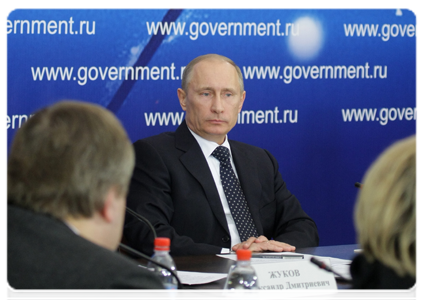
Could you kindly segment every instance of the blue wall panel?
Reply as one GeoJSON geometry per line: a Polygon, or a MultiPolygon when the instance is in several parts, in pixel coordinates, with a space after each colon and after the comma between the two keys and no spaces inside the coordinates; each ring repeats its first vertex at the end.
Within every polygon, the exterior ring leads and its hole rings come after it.
{"type": "Polygon", "coordinates": [[[16,10],[10,13],[7,24],[8,40],[8,106],[7,117],[8,149],[17,129],[37,109],[63,99],[74,99],[97,103],[112,110],[122,122],[133,141],[165,131],[174,131],[183,117],[175,91],[180,87],[181,69],[194,57],[208,53],[218,53],[232,58],[243,71],[247,97],[236,127],[229,133],[229,137],[268,149],[279,160],[281,173],[289,188],[300,200],[304,208],[317,222],[321,238],[321,245],[356,243],[352,215],[357,192],[353,183],[361,180],[365,171],[381,151],[398,139],[415,133],[416,81],[416,48],[415,15],[409,10],[161,10],[16,10]],[[137,78],[125,78],[126,68],[144,67],[137,78]]]}

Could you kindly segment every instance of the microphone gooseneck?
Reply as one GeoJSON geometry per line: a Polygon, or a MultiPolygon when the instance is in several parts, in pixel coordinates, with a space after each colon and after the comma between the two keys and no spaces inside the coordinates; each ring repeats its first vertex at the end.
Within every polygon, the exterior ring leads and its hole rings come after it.
{"type": "Polygon", "coordinates": [[[224,299],[226,297],[222,295],[217,295],[209,293],[193,288],[189,286],[184,286],[174,271],[168,267],[162,264],[157,262],[150,257],[126,245],[121,243],[119,246],[120,247],[134,255],[138,256],[147,260],[167,270],[175,277],[177,282],[178,282],[178,288],[179,300],[184,300],[183,290],[184,291],[185,291],[193,293],[202,296],[220,298],[224,299]]]}
{"type": "Polygon", "coordinates": [[[314,257],[311,257],[310,261],[316,265],[320,268],[326,270],[324,271],[330,272],[338,276],[344,281],[348,283],[352,283],[352,281],[346,278],[337,272],[333,270],[330,266],[326,265],[324,262],[319,260],[314,257]]]}
{"type": "Polygon", "coordinates": [[[155,230],[152,224],[144,217],[134,211],[128,207],[126,207],[126,211],[133,216],[138,219],[138,220],[143,222],[147,224],[150,228],[153,233],[155,240],[157,237],[157,235],[155,230]]]}
{"type": "MultiPolygon", "coordinates": [[[[165,265],[162,264],[155,261],[148,256],[124,244],[120,243],[119,247],[136,256],[146,259],[146,260],[155,264],[164,269],[168,270],[171,274],[171,275],[175,277],[178,283],[178,289],[183,289],[183,286],[180,280],[175,272],[171,269],[165,265]]],[[[127,207],[126,206],[126,211],[133,216],[138,220],[147,224],[153,233],[155,240],[157,237],[157,235],[153,225],[144,217],[127,207]]]]}
{"type": "Polygon", "coordinates": [[[149,261],[170,272],[176,279],[178,283],[178,289],[183,289],[183,286],[179,278],[175,272],[171,269],[165,265],[157,262],[148,256],[130,247],[121,243],[120,243],[119,247],[120,247],[134,255],[139,256],[137,257],[143,258],[149,261]]]}

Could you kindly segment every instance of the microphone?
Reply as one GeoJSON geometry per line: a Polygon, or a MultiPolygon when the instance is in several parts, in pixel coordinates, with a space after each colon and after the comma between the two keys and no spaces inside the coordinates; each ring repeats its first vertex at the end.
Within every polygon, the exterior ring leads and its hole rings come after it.
{"type": "Polygon", "coordinates": [[[119,247],[120,247],[134,255],[138,256],[138,257],[146,259],[146,260],[155,264],[164,269],[165,269],[170,272],[172,276],[174,276],[177,281],[178,285],[178,289],[183,289],[183,286],[179,278],[175,272],[170,268],[165,265],[155,261],[148,256],[124,244],[120,243],[119,247]]]}
{"type": "Polygon", "coordinates": [[[151,223],[144,217],[134,211],[128,207],[126,207],[126,211],[140,221],[141,221],[147,224],[150,228],[153,233],[155,240],[157,237],[157,235],[155,230],[151,223]]]}
{"type": "Polygon", "coordinates": [[[311,257],[310,261],[318,266],[318,267],[334,274],[341,278],[342,280],[348,283],[352,283],[352,281],[346,278],[332,269],[331,267],[327,265],[322,261],[319,260],[314,257],[311,257]]]}
{"type": "MultiPolygon", "coordinates": [[[[120,243],[119,247],[122,248],[133,255],[146,259],[146,260],[155,264],[162,268],[167,270],[176,278],[178,285],[178,289],[183,289],[183,286],[180,280],[175,272],[171,269],[165,265],[162,264],[155,261],[148,256],[122,243],[120,243]]],[[[144,217],[134,211],[128,207],[126,207],[126,211],[140,221],[141,221],[147,224],[153,233],[155,240],[157,237],[157,235],[153,225],[144,217]]]]}
{"type": "Polygon", "coordinates": [[[358,182],[356,182],[355,185],[356,188],[361,188],[362,186],[362,184],[358,182]]]}
{"type": "MultiPolygon", "coordinates": [[[[175,277],[177,282],[178,282],[178,286],[179,300],[184,300],[183,290],[197,294],[201,296],[204,296],[220,298],[225,298],[225,296],[212,294],[202,291],[196,289],[191,287],[185,287],[184,289],[182,283],[174,271],[168,267],[151,259],[150,257],[124,244],[120,243],[118,248],[122,248],[133,255],[143,258],[167,270],[175,277]]],[[[155,240],[157,237],[156,231],[148,220],[128,207],[126,207],[126,211],[133,216],[138,220],[147,224],[150,228],[153,233],[155,240]]]]}

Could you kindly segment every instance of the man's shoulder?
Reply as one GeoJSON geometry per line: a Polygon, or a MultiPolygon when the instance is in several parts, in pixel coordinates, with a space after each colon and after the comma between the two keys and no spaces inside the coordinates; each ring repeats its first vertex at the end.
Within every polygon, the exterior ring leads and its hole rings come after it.
{"type": "Polygon", "coordinates": [[[81,243],[75,244],[75,251],[84,253],[77,259],[89,266],[87,269],[86,280],[87,284],[101,288],[110,288],[161,289],[162,285],[156,276],[150,271],[140,267],[136,261],[121,254],[104,248],[82,238],[81,239],[81,243]]]}
{"type": "Polygon", "coordinates": [[[275,157],[267,150],[257,146],[252,145],[239,141],[229,140],[231,147],[232,154],[234,155],[234,159],[242,159],[245,161],[255,162],[260,164],[263,166],[267,164],[272,167],[273,166],[278,166],[278,163],[275,157]]]}
{"type": "Polygon", "coordinates": [[[166,156],[171,152],[173,153],[172,149],[175,149],[175,132],[164,132],[157,135],[152,136],[137,140],[133,145],[136,155],[138,156],[142,155],[143,156],[157,155],[158,154],[166,156]]]}
{"type": "Polygon", "coordinates": [[[194,137],[190,133],[187,125],[184,120],[176,129],[175,131],[169,131],[160,133],[156,135],[151,136],[140,139],[134,143],[135,146],[139,144],[148,144],[156,146],[173,144],[177,141],[182,144],[189,143],[187,144],[192,144],[193,141],[195,141],[194,137]]]}
{"type": "Polygon", "coordinates": [[[147,137],[138,140],[133,144],[139,144],[143,143],[152,144],[157,144],[166,143],[174,141],[175,137],[175,132],[169,131],[167,132],[163,132],[159,134],[147,137]]]}
{"type": "Polygon", "coordinates": [[[134,143],[134,148],[137,154],[142,153],[146,155],[156,153],[166,156],[174,154],[180,154],[180,151],[184,152],[190,149],[192,146],[197,144],[192,134],[190,133],[185,121],[173,132],[165,132],[152,136],[144,138],[139,140],[134,143]],[[170,151],[173,149],[174,151],[170,151]]]}
{"type": "Polygon", "coordinates": [[[254,153],[252,154],[262,155],[266,153],[268,153],[268,151],[264,149],[257,146],[234,140],[229,139],[229,143],[230,143],[232,149],[242,150],[242,151],[247,152],[254,153]]]}
{"type": "Polygon", "coordinates": [[[47,258],[50,252],[58,251],[57,255],[69,255],[69,259],[78,258],[91,260],[96,259],[100,256],[106,256],[112,252],[93,243],[73,232],[71,228],[62,221],[46,214],[35,212],[29,209],[14,205],[8,205],[8,234],[9,250],[13,247],[19,246],[18,242],[25,247],[25,244],[29,244],[33,240],[39,241],[33,246],[32,250],[28,255],[38,256],[47,258]],[[46,249],[43,249],[43,244],[47,244],[50,246],[46,249]],[[97,252],[98,255],[92,256],[92,252],[97,252]]]}
{"type": "Polygon", "coordinates": [[[136,261],[95,244],[76,234],[63,222],[52,217],[13,205],[8,205],[8,276],[9,284],[15,288],[88,288],[92,289],[103,288],[161,288],[161,283],[150,272],[139,267],[136,261]]]}

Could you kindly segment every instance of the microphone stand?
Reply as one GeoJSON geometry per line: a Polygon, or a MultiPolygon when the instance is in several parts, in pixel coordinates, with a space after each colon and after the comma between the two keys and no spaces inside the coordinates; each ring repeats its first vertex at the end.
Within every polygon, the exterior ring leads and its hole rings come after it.
{"type": "Polygon", "coordinates": [[[346,278],[337,272],[332,269],[331,267],[327,266],[324,262],[320,261],[314,257],[311,257],[310,261],[315,264],[320,268],[326,270],[324,271],[330,272],[338,276],[339,278],[347,283],[352,283],[352,280],[350,280],[346,278]]]}
{"type": "Polygon", "coordinates": [[[182,283],[177,274],[170,268],[169,267],[155,261],[148,256],[126,245],[121,243],[119,246],[120,247],[131,253],[147,260],[152,263],[157,265],[162,268],[168,270],[176,280],[178,283],[178,290],[179,298],[180,300],[184,300],[184,296],[183,287],[182,283]]]}
{"type": "MultiPolygon", "coordinates": [[[[134,255],[145,259],[167,270],[175,277],[178,284],[178,288],[179,300],[184,300],[183,290],[203,296],[213,297],[220,298],[226,298],[222,295],[216,295],[205,292],[195,289],[191,287],[184,287],[182,283],[175,272],[168,267],[151,259],[152,258],[124,244],[120,243],[118,248],[122,248],[128,252],[134,255]]],[[[126,211],[133,216],[139,221],[146,223],[150,229],[153,233],[155,240],[157,237],[156,231],[153,225],[144,217],[134,211],[128,207],[126,207],[126,211]]]]}

